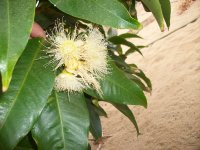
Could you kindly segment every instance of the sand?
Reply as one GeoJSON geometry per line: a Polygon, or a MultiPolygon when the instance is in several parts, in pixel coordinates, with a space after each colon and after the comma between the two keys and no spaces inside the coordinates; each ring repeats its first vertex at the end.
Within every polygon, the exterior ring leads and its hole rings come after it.
{"type": "MultiPolygon", "coordinates": [[[[141,40],[134,40],[133,43],[149,45],[149,47],[142,50],[144,57],[137,54],[135,54],[129,57],[128,62],[136,63],[151,78],[153,85],[153,90],[152,95],[147,94],[148,100],[148,109],[136,106],[130,106],[136,116],[139,127],[142,134],[137,138],[135,129],[131,122],[113,107],[111,105],[104,103],[101,104],[108,113],[108,118],[101,118],[103,128],[104,136],[112,136],[104,140],[104,143],[101,149],[104,150],[200,150],[200,17],[200,0],[196,0],[186,11],[181,14],[179,12],[178,7],[181,1],[174,0],[172,4],[172,20],[170,30],[163,33],[161,33],[155,21],[146,24],[143,29],[139,34],[145,39],[141,40]]],[[[143,13],[139,16],[140,20],[145,22],[151,15],[143,13]],[[142,18],[146,18],[143,21],[142,18]]],[[[92,145],[92,149],[96,150],[96,146],[92,145]]]]}

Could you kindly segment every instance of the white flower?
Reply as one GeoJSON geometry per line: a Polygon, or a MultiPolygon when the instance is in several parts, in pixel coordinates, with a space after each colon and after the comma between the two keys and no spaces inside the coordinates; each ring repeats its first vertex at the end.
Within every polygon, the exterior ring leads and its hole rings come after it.
{"type": "Polygon", "coordinates": [[[48,49],[47,53],[54,59],[49,63],[56,63],[55,69],[60,68],[58,67],[64,66],[62,73],[57,76],[55,80],[55,88],[59,91],[80,91],[86,88],[90,87],[94,88],[101,96],[101,90],[99,82],[108,72],[107,59],[107,54],[106,43],[101,33],[96,29],[89,29],[90,32],[79,35],[76,32],[76,30],[72,33],[64,29],[64,23],[57,23],[51,35],[48,34],[47,42],[51,44],[51,45],[48,49]]]}
{"type": "Polygon", "coordinates": [[[72,74],[65,71],[64,71],[55,78],[55,87],[57,91],[65,91],[66,89],[70,92],[75,91],[80,91],[85,87],[84,84],[80,83],[82,82],[81,79],[76,77],[72,74]]]}

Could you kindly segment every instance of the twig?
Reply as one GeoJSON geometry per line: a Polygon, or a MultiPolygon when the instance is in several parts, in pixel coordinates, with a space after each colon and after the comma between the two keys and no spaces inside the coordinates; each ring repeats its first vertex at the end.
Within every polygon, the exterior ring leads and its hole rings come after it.
{"type": "Polygon", "coordinates": [[[98,145],[97,150],[101,150],[101,149],[103,145],[103,143],[102,143],[98,145]]]}
{"type": "MultiPolygon", "coordinates": [[[[103,140],[107,139],[107,138],[113,137],[111,135],[104,136],[101,138],[103,140]]],[[[97,141],[94,139],[93,138],[89,138],[89,141],[97,141]]],[[[98,140],[97,140],[98,141],[98,140]]]]}
{"type": "Polygon", "coordinates": [[[102,147],[104,143],[103,141],[108,138],[113,137],[109,135],[108,136],[104,136],[101,138],[97,140],[93,139],[89,139],[90,141],[94,141],[94,144],[99,146],[97,148],[96,150],[101,150],[102,147]]]}

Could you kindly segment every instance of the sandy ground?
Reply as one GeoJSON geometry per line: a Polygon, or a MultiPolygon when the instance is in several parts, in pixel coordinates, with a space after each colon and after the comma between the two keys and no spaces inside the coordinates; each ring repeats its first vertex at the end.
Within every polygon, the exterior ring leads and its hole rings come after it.
{"type": "MultiPolygon", "coordinates": [[[[200,150],[200,17],[200,0],[195,1],[188,10],[179,15],[178,9],[179,1],[174,0],[172,4],[172,23],[170,30],[161,34],[155,21],[145,26],[143,30],[139,33],[145,40],[135,40],[134,43],[150,45],[149,47],[142,50],[144,57],[134,53],[127,61],[136,63],[151,78],[153,85],[153,91],[151,96],[147,94],[148,100],[148,109],[132,106],[131,107],[137,119],[140,130],[142,134],[137,138],[135,129],[128,119],[126,118],[112,106],[104,103],[102,105],[108,113],[108,118],[101,118],[103,126],[104,136],[110,135],[111,137],[104,140],[102,150],[200,150]],[[163,36],[167,36],[161,40],[163,36]]],[[[144,13],[140,17],[141,19],[151,17],[144,13]]],[[[96,146],[92,145],[92,149],[96,150],[96,146]]]]}

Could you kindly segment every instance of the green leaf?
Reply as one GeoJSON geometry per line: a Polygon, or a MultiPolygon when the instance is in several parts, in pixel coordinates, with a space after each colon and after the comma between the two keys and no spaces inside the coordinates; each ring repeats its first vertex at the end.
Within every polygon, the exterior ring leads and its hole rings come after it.
{"type": "Polygon", "coordinates": [[[38,149],[34,149],[21,146],[18,146],[13,149],[15,150],[36,150],[38,149]]]}
{"type": "Polygon", "coordinates": [[[98,114],[95,110],[94,108],[96,107],[92,104],[92,103],[90,99],[88,99],[86,100],[90,116],[90,131],[93,136],[95,139],[96,140],[100,140],[98,139],[102,138],[102,128],[100,118],[98,114]]]}
{"type": "Polygon", "coordinates": [[[108,40],[114,44],[118,45],[119,44],[120,44],[130,47],[131,49],[136,51],[142,55],[141,51],[136,47],[138,46],[136,46],[132,43],[128,41],[122,37],[118,36],[114,36],[108,39],[108,40]]]}
{"type": "Polygon", "coordinates": [[[96,99],[92,99],[92,104],[94,105],[92,105],[96,113],[100,116],[108,117],[106,112],[105,111],[99,104],[99,100],[96,99]]]}
{"type": "Polygon", "coordinates": [[[35,6],[35,1],[33,0],[29,1],[25,0],[0,0],[0,15],[1,13],[0,22],[1,27],[0,30],[0,70],[2,78],[3,87],[3,91],[6,91],[8,87],[11,80],[13,70],[16,63],[18,59],[22,53],[26,45],[27,44],[34,18],[35,6]]]}
{"type": "Polygon", "coordinates": [[[54,74],[51,67],[46,68],[42,67],[49,61],[47,59],[43,59],[37,60],[40,56],[40,51],[41,47],[40,40],[34,39],[29,42],[23,54],[20,58],[15,68],[12,80],[9,88],[7,92],[0,96],[0,149],[5,149],[7,150],[12,149],[16,146],[20,139],[22,139],[30,130],[37,119],[46,103],[47,99],[50,94],[53,87],[54,79],[54,74]]]}
{"type": "Polygon", "coordinates": [[[162,10],[159,0],[141,0],[145,5],[153,14],[157,21],[160,27],[161,31],[164,31],[164,22],[162,10]]]}
{"type": "Polygon", "coordinates": [[[145,11],[148,12],[152,12],[148,9],[150,8],[146,8],[148,7],[142,2],[141,2],[145,11]]]}
{"type": "Polygon", "coordinates": [[[124,55],[127,57],[129,55],[135,52],[135,51],[136,50],[131,48],[127,50],[124,55]]]}
{"type": "Polygon", "coordinates": [[[151,92],[150,88],[149,87],[145,87],[147,86],[142,82],[140,78],[134,75],[127,73],[126,72],[126,76],[137,84],[142,90],[147,92],[151,92]]]}
{"type": "MultiPolygon", "coordinates": [[[[124,55],[125,57],[126,59],[127,57],[127,56],[135,52],[136,52],[135,48],[131,48],[127,50],[124,55]]],[[[141,49],[145,47],[146,46],[136,46],[138,50],[139,50],[141,55],[143,56],[140,50],[141,49]]]]}
{"type": "Polygon", "coordinates": [[[102,96],[97,95],[97,93],[93,90],[89,89],[85,91],[88,94],[99,99],[101,99],[109,102],[113,102],[121,104],[140,105],[145,107],[146,109],[147,105],[147,101],[145,96],[143,92],[139,86],[135,83],[126,77],[126,75],[118,68],[111,62],[109,62],[110,72],[110,73],[105,76],[101,81],[100,79],[101,88],[103,93],[102,96]]]}
{"type": "Polygon", "coordinates": [[[170,27],[170,23],[171,9],[171,5],[169,0],[159,0],[161,5],[163,15],[168,28],[170,27]]]}
{"type": "Polygon", "coordinates": [[[114,61],[118,68],[119,67],[121,70],[131,72],[129,65],[125,62],[123,58],[122,59],[121,56],[125,56],[123,55],[122,54],[119,58],[119,56],[113,55],[115,54],[110,53],[110,56],[114,61]]]}
{"type": "Polygon", "coordinates": [[[136,20],[132,18],[122,3],[121,3],[117,0],[50,0],[51,3],[59,9],[64,12],[75,17],[76,17],[90,21],[98,24],[105,25],[117,28],[140,29],[142,28],[141,24],[136,20]]]}
{"type": "MultiPolygon", "coordinates": [[[[42,28],[47,30],[47,31],[51,32],[52,31],[48,31],[55,25],[55,20],[59,19],[62,20],[68,20],[65,23],[65,27],[69,27],[68,26],[72,27],[76,26],[78,21],[77,18],[75,18],[71,16],[66,14],[59,10],[50,3],[50,2],[46,0],[44,1],[40,1],[39,6],[39,10],[38,14],[36,10],[36,12],[35,21],[39,23],[42,28]]],[[[78,25],[78,29],[81,24],[79,21],[78,25]]]]}
{"type": "Polygon", "coordinates": [[[24,137],[18,144],[14,149],[15,150],[37,150],[37,146],[32,137],[30,133],[24,137]]]}
{"type": "Polygon", "coordinates": [[[46,150],[86,150],[88,146],[88,141],[89,119],[89,115],[84,96],[83,94],[70,94],[62,92],[56,93],[58,92],[53,91],[51,96],[49,98],[48,103],[44,109],[38,121],[35,125],[32,131],[33,136],[35,140],[38,145],[39,149],[46,150]]]}
{"type": "Polygon", "coordinates": [[[122,113],[127,117],[128,117],[131,122],[132,122],[136,129],[137,133],[138,136],[140,134],[136,119],[135,118],[132,112],[127,105],[113,103],[111,104],[115,107],[122,113]]]}
{"type": "Polygon", "coordinates": [[[145,75],[143,71],[139,69],[139,72],[136,72],[135,75],[137,75],[139,77],[146,83],[148,88],[149,88],[149,92],[151,92],[152,88],[152,84],[150,79],[145,75]]]}
{"type": "Polygon", "coordinates": [[[99,105],[100,106],[94,106],[94,109],[96,113],[100,116],[108,117],[108,116],[105,110],[99,105]]]}
{"type": "Polygon", "coordinates": [[[129,33],[125,33],[120,35],[119,36],[119,37],[126,38],[143,38],[141,37],[136,34],[129,33]]]}
{"type": "MultiPolygon", "coordinates": [[[[135,64],[127,64],[124,59],[121,58],[121,55],[120,57],[112,54],[111,52],[110,54],[112,58],[115,62],[115,63],[120,69],[124,71],[125,75],[131,80],[135,82],[142,90],[150,93],[152,90],[152,85],[150,79],[146,76],[142,70],[138,68],[135,64]],[[144,83],[140,80],[142,79],[144,82],[144,83]],[[143,84],[146,83],[146,85],[143,84]]],[[[130,53],[131,53],[133,52],[129,50],[124,54],[127,55],[130,53]]]]}
{"type": "Polygon", "coordinates": [[[146,84],[149,89],[149,91],[150,93],[152,89],[152,85],[151,81],[145,74],[142,70],[137,67],[137,65],[133,64],[127,64],[130,66],[131,70],[131,74],[137,75],[136,76],[141,78],[146,84]]]}

